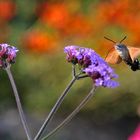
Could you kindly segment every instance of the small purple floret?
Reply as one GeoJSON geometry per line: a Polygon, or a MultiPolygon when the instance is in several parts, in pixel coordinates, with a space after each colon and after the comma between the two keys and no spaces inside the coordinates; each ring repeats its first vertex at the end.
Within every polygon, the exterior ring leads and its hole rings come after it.
{"type": "Polygon", "coordinates": [[[67,55],[66,60],[67,58],[67,61],[72,63],[76,65],[77,64],[81,67],[83,72],[87,74],[88,76],[92,78],[93,81],[96,86],[100,86],[112,88],[119,86],[119,83],[111,79],[119,77],[114,73],[114,72],[112,68],[93,50],[88,48],[84,48],[76,46],[68,46],[66,47],[65,47],[64,51],[67,55]]]}
{"type": "Polygon", "coordinates": [[[19,50],[17,48],[13,46],[11,46],[7,44],[0,44],[0,67],[3,68],[7,67],[8,64],[11,64],[15,62],[16,54],[19,50]]]}

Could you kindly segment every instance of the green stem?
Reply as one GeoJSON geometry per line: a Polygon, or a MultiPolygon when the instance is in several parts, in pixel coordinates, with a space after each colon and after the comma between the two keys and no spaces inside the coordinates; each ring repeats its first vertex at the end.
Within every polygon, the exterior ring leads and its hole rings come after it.
{"type": "Polygon", "coordinates": [[[32,140],[31,133],[30,133],[28,125],[26,120],[25,117],[23,109],[21,103],[18,93],[14,79],[10,69],[10,67],[9,67],[5,68],[5,69],[7,73],[12,86],[13,91],[15,98],[18,110],[22,124],[26,134],[28,140],[32,140]]]}
{"type": "Polygon", "coordinates": [[[38,140],[46,127],[47,127],[48,124],[51,120],[58,109],[66,96],[68,92],[74,83],[77,79],[77,77],[74,77],[70,82],[66,88],[57,101],[54,106],[45,120],[43,124],[35,137],[34,140],[38,140]]]}
{"type": "Polygon", "coordinates": [[[75,65],[72,65],[72,76],[75,77],[76,75],[75,65]]]}
{"type": "Polygon", "coordinates": [[[93,87],[89,93],[88,94],[76,108],[65,120],[62,120],[64,121],[60,124],[49,133],[48,135],[41,139],[41,140],[45,140],[52,136],[59,130],[65,126],[67,123],[68,125],[68,121],[69,123],[73,118],[81,109],[82,108],[86,105],[86,104],[93,96],[95,92],[96,88],[97,87],[93,87]]]}

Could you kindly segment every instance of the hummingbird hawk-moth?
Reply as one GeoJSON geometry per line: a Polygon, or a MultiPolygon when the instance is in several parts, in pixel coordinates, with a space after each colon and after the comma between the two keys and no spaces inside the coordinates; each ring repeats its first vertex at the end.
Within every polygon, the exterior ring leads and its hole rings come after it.
{"type": "Polygon", "coordinates": [[[130,66],[133,71],[140,70],[140,63],[138,59],[138,57],[140,54],[140,48],[133,47],[127,46],[121,42],[124,42],[122,41],[126,39],[126,35],[120,42],[116,42],[106,37],[103,37],[106,39],[116,44],[114,46],[112,49],[111,48],[107,55],[105,59],[106,62],[112,64],[118,64],[122,62],[123,61],[128,65],[130,66]]]}

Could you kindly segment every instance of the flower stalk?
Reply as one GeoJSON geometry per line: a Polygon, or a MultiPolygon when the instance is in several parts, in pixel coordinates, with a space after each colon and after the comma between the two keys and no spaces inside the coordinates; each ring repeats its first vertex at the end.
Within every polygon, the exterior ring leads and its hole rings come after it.
{"type": "Polygon", "coordinates": [[[45,140],[49,138],[55,134],[56,132],[62,128],[71,121],[78,112],[84,107],[93,96],[95,92],[96,88],[97,87],[93,87],[89,93],[88,94],[76,108],[69,116],[65,119],[55,128],[47,135],[43,138],[40,140],[45,140]]]}
{"type": "Polygon", "coordinates": [[[54,106],[45,120],[43,124],[35,137],[34,140],[38,140],[46,127],[47,127],[49,123],[53,117],[60,106],[66,96],[70,89],[77,79],[78,76],[74,76],[72,80],[70,82],[66,88],[57,101],[54,106]]]}
{"type": "Polygon", "coordinates": [[[31,134],[27,123],[23,109],[21,103],[18,93],[14,79],[10,69],[10,66],[7,66],[5,69],[7,73],[12,87],[16,102],[19,114],[23,127],[26,134],[28,140],[32,140],[31,134]]]}

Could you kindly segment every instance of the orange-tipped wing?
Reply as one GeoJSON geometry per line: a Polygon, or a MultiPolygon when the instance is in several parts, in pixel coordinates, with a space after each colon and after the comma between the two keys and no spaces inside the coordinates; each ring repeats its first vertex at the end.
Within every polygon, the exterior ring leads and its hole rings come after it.
{"type": "Polygon", "coordinates": [[[129,47],[128,45],[128,49],[132,60],[134,61],[134,59],[138,58],[139,55],[140,57],[140,48],[133,47],[129,47]]]}
{"type": "Polygon", "coordinates": [[[106,57],[105,60],[107,63],[112,64],[118,64],[123,61],[122,60],[122,59],[114,48],[112,49],[114,50],[109,51],[109,52],[106,57]]]}

